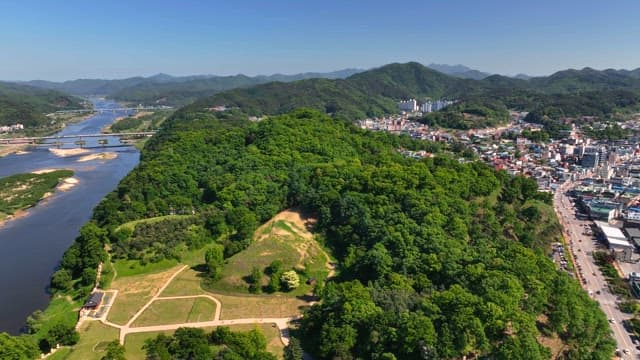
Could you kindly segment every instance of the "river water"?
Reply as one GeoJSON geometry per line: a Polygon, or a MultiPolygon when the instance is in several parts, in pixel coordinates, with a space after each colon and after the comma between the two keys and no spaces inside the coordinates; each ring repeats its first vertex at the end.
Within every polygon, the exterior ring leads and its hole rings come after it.
{"type": "MultiPolygon", "coordinates": [[[[117,158],[110,160],[94,160],[86,162],[77,162],[80,156],[58,157],[45,148],[36,149],[24,155],[10,155],[0,159],[0,177],[42,169],[49,168],[74,170],[74,175],[79,181],[78,185],[65,192],[58,192],[28,211],[26,216],[10,221],[0,229],[0,332],[4,331],[14,334],[19,333],[28,315],[35,311],[46,307],[50,297],[46,290],[50,279],[64,252],[78,235],[82,225],[90,219],[92,210],[104,196],[114,189],[122,178],[136,166],[139,160],[139,152],[132,146],[100,149],[91,149],[92,153],[108,151],[117,153],[117,158]]],[[[113,122],[118,117],[128,115],[123,111],[100,112],[85,121],[68,126],[58,134],[65,135],[99,133],[102,127],[113,122]]],[[[102,99],[92,99],[96,109],[116,109],[120,104],[102,99]]],[[[86,140],[89,146],[98,140],[86,140]]],[[[117,140],[109,138],[109,143],[113,144],[117,140]]]]}

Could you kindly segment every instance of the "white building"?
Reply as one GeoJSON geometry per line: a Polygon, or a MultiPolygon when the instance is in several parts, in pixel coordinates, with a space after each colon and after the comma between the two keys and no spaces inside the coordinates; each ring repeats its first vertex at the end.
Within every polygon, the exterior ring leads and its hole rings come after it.
{"type": "Polygon", "coordinates": [[[400,101],[398,104],[399,109],[402,111],[412,112],[416,112],[418,109],[417,101],[414,99],[408,99],[410,100],[400,101]]]}
{"type": "Polygon", "coordinates": [[[432,108],[432,103],[428,101],[421,105],[420,110],[421,111],[424,113],[429,113],[433,111],[432,108]]]}

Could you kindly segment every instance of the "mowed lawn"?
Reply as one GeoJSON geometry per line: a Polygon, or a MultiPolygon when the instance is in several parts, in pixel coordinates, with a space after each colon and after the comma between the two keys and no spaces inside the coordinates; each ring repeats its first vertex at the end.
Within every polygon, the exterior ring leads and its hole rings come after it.
{"type": "Polygon", "coordinates": [[[179,296],[198,295],[206,293],[201,287],[202,277],[203,273],[197,271],[192,268],[189,268],[182,271],[168,286],[161,294],[162,297],[179,296]]]}
{"type": "Polygon", "coordinates": [[[210,299],[202,297],[203,298],[169,299],[167,300],[159,299],[155,301],[133,322],[132,326],[137,327],[159,325],[174,324],[204,321],[209,321],[213,320],[216,308],[216,304],[210,299]]]}
{"type": "MultiPolygon", "coordinates": [[[[306,279],[313,278],[321,282],[328,276],[329,272],[327,265],[329,258],[310,232],[292,222],[276,218],[258,229],[251,244],[244,250],[226,260],[223,269],[221,279],[209,285],[209,289],[215,292],[230,293],[248,293],[249,284],[245,280],[251,273],[253,268],[257,267],[263,270],[276,260],[282,261],[284,270],[296,269],[301,279],[301,284],[299,288],[286,294],[296,296],[307,294],[311,292],[314,287],[305,283],[306,279]]],[[[269,277],[265,274],[262,279],[262,286],[268,285],[269,277]]]]}
{"type": "Polygon", "coordinates": [[[256,318],[273,318],[294,317],[299,315],[303,309],[309,306],[308,302],[295,297],[280,295],[224,295],[216,294],[214,295],[222,304],[222,309],[220,319],[228,320],[229,319],[256,318]]]}
{"type": "Polygon", "coordinates": [[[222,303],[221,318],[226,320],[230,319],[257,318],[292,317],[300,314],[302,309],[308,306],[307,302],[298,298],[284,295],[280,293],[255,295],[249,294],[224,294],[208,292],[204,291],[200,285],[202,280],[201,273],[193,269],[186,269],[181,272],[165,290],[161,295],[162,297],[205,294],[211,295],[222,303]]]}
{"type": "Polygon", "coordinates": [[[107,343],[118,339],[119,329],[112,328],[97,321],[88,321],[83,324],[78,331],[80,334],[80,341],[75,345],[71,349],[64,357],[60,357],[60,359],[71,360],[98,360],[105,356],[107,343]]]}
{"type": "MultiPolygon", "coordinates": [[[[262,332],[266,339],[267,345],[267,350],[282,359],[284,346],[280,339],[280,333],[278,328],[271,324],[246,324],[242,325],[235,325],[227,326],[233,331],[249,331],[257,328],[262,332]]],[[[136,333],[127,335],[125,342],[125,347],[126,351],[125,355],[127,360],[144,360],[146,357],[146,353],[142,348],[146,340],[156,338],[159,334],[172,335],[174,331],[164,331],[162,332],[136,333]]],[[[208,333],[215,329],[215,327],[201,328],[208,333]]],[[[217,349],[213,346],[214,351],[217,349]]]]}
{"type": "Polygon", "coordinates": [[[175,266],[167,270],[161,272],[141,275],[122,277],[120,275],[111,283],[111,288],[120,290],[108,315],[108,320],[114,323],[121,325],[126,324],[129,320],[142,306],[148,302],[167,281],[181,266],[175,266]]]}

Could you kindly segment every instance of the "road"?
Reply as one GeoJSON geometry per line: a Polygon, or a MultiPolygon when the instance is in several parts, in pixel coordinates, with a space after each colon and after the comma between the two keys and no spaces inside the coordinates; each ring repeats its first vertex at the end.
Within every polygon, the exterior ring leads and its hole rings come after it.
{"type": "Polygon", "coordinates": [[[585,226],[593,223],[588,220],[577,220],[571,201],[564,193],[570,188],[571,183],[565,183],[556,192],[554,196],[554,207],[565,232],[565,236],[579,277],[583,288],[588,291],[592,298],[598,302],[602,310],[610,321],[610,326],[618,349],[628,349],[632,353],[621,357],[625,359],[635,358],[636,350],[629,335],[622,325],[623,320],[629,319],[631,315],[621,312],[617,307],[617,296],[609,292],[606,280],[601,273],[590,254],[598,245],[591,235],[584,235],[585,226]]]}

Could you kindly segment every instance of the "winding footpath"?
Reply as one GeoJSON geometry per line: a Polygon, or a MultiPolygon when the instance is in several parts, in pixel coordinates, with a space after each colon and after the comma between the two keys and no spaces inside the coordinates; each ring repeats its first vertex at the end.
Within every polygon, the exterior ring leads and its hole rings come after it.
{"type": "Polygon", "coordinates": [[[190,327],[197,328],[223,326],[246,324],[274,324],[279,330],[281,341],[285,346],[289,344],[289,323],[294,320],[300,317],[271,318],[254,318],[238,319],[220,320],[222,304],[219,300],[212,296],[207,294],[164,297],[160,296],[173,280],[183,271],[189,267],[185,265],[173,274],[148,302],[137,311],[129,320],[125,325],[117,325],[107,320],[108,313],[111,306],[115,301],[118,291],[113,291],[114,294],[111,300],[109,307],[99,319],[104,324],[119,329],[119,342],[124,345],[126,336],[133,333],[155,332],[175,330],[182,327],[190,327]],[[214,316],[211,321],[195,322],[161,325],[134,327],[132,325],[138,317],[142,315],[156,300],[170,300],[189,299],[192,298],[206,298],[212,300],[216,305],[214,316]]]}

